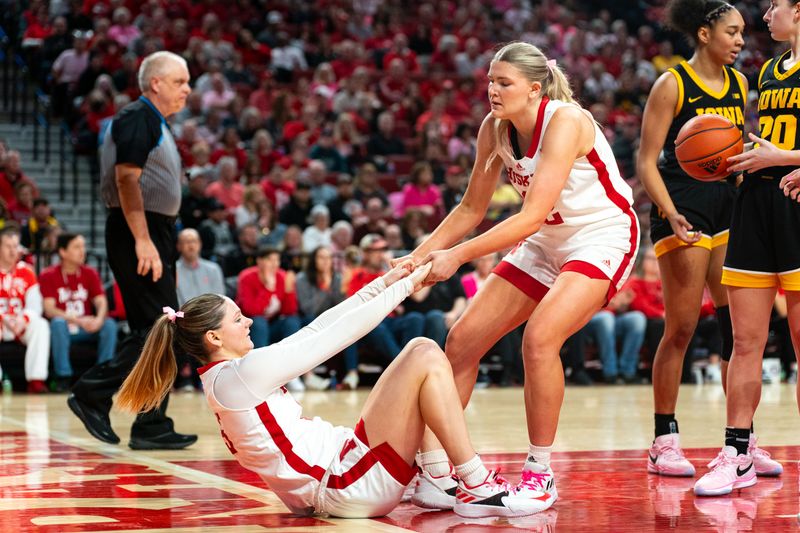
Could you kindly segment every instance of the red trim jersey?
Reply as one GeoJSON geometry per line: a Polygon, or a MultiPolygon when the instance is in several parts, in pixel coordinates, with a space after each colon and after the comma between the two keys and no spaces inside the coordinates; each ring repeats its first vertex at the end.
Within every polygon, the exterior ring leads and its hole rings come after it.
{"type": "MultiPolygon", "coordinates": [[[[576,159],[557,202],[548,216],[540,232],[548,232],[548,226],[566,225],[571,226],[584,226],[618,216],[631,210],[633,203],[632,190],[622,177],[610,146],[599,127],[595,125],[595,139],[593,149],[585,156],[576,159]]],[[[510,128],[509,135],[515,156],[514,160],[505,162],[509,181],[524,199],[533,178],[541,152],[541,142],[550,121],[557,110],[573,104],[543,97],[537,113],[537,121],[530,146],[523,156],[517,144],[514,132],[510,128]]]]}
{"type": "Polygon", "coordinates": [[[327,512],[339,516],[372,516],[386,512],[399,502],[404,488],[416,472],[390,449],[382,445],[370,449],[364,430],[337,427],[319,418],[308,419],[302,416],[302,408],[282,384],[309,371],[370,331],[414,289],[408,277],[386,289],[380,277],[340,304],[322,314],[309,325],[281,342],[253,350],[242,358],[211,363],[199,369],[205,396],[220,426],[222,436],[228,448],[242,466],[258,474],[292,512],[303,514],[327,512]]]}

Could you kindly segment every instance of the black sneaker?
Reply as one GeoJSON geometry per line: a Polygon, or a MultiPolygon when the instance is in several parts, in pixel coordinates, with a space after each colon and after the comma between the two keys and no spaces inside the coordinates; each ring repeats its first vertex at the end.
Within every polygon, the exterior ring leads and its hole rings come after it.
{"type": "Polygon", "coordinates": [[[121,441],[111,427],[110,420],[107,413],[100,410],[91,405],[80,400],[74,394],[70,394],[67,400],[67,404],[73,412],[83,423],[88,432],[97,439],[110,444],[117,444],[121,441]]]}
{"type": "Polygon", "coordinates": [[[173,431],[153,437],[131,437],[129,444],[129,448],[137,450],[174,450],[186,448],[197,441],[198,435],[181,434],[173,431]]]}

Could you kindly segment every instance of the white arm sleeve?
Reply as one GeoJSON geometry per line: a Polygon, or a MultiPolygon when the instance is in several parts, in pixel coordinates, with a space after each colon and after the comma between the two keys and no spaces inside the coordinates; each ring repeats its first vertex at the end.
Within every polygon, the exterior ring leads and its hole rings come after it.
{"type": "MultiPolygon", "coordinates": [[[[338,318],[385,291],[386,287],[382,277],[378,277],[370,283],[365,286],[349,298],[319,315],[316,319],[293,335],[277,343],[277,346],[288,342],[293,344],[298,340],[305,338],[325,329],[335,322],[338,318]]],[[[399,304],[407,295],[398,300],[394,307],[399,304]]],[[[388,313],[391,309],[384,314],[384,316],[388,313]]],[[[353,343],[358,339],[353,339],[353,343]]]]}
{"type": "Polygon", "coordinates": [[[302,330],[279,343],[253,350],[245,356],[235,361],[218,375],[213,385],[213,393],[220,403],[230,409],[250,409],[261,402],[277,388],[294,378],[304,374],[370,332],[404,299],[413,291],[413,282],[408,278],[399,281],[381,292],[384,284],[379,278],[345,301],[324,313],[302,330]]]}

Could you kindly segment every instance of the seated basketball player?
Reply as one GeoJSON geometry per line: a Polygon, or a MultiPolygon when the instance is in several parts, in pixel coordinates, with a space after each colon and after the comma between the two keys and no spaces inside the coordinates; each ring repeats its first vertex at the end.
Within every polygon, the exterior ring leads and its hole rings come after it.
{"type": "Polygon", "coordinates": [[[432,341],[423,338],[413,339],[385,371],[367,399],[355,430],[334,426],[318,418],[301,418],[301,407],[282,385],[309,371],[370,331],[407,296],[420,287],[431,267],[421,267],[409,276],[409,266],[399,266],[361,289],[355,295],[326,312],[297,333],[276,344],[254,350],[248,334],[251,322],[230,299],[210,293],[191,299],[177,313],[167,307],[150,332],[141,357],[119,392],[118,406],[130,412],[145,412],[161,402],[175,378],[174,349],[193,355],[205,365],[199,370],[206,398],[219,423],[224,441],[241,465],[257,473],[293,512],[302,514],[323,513],[341,517],[369,517],[385,515],[396,506],[417,470],[412,466],[426,425],[438,436],[455,465],[460,480],[456,489],[455,512],[465,517],[521,516],[547,509],[554,501],[547,494],[517,491],[495,472],[487,470],[474,450],[468,436],[451,368],[442,350],[432,341]]]}

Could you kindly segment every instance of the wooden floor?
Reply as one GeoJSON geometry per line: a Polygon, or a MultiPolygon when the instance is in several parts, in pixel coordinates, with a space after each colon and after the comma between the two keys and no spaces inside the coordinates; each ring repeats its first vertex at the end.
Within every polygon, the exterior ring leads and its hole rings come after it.
{"type": "MultiPolygon", "coordinates": [[[[793,385],[765,385],[755,427],[761,444],[785,465],[784,475],[775,479],[760,479],[758,485],[721,498],[694,498],[691,489],[695,479],[668,479],[645,473],[645,451],[652,439],[652,392],[648,386],[568,388],[553,460],[560,498],[553,508],[537,516],[515,519],[464,520],[449,512],[422,511],[406,503],[381,520],[343,520],[293,517],[257,477],[239,467],[224,445],[215,422],[200,394],[174,394],[169,409],[179,431],[200,434],[198,443],[185,451],[135,452],[126,447],[130,418],[112,413],[113,425],[124,441],[121,446],[106,445],[90,437],[67,408],[64,395],[5,395],[0,398],[0,532],[155,531],[201,532],[288,531],[454,531],[462,532],[508,530],[545,531],[799,531],[798,460],[800,456],[800,427],[793,385]]],[[[521,388],[477,390],[466,413],[474,443],[489,466],[501,466],[511,480],[518,479],[527,443],[521,388]]],[[[683,386],[678,411],[681,434],[688,455],[701,475],[722,444],[725,402],[719,385],[683,386]]],[[[297,396],[309,416],[319,415],[337,424],[352,425],[368,392],[352,392],[308,392],[297,396]]]]}

